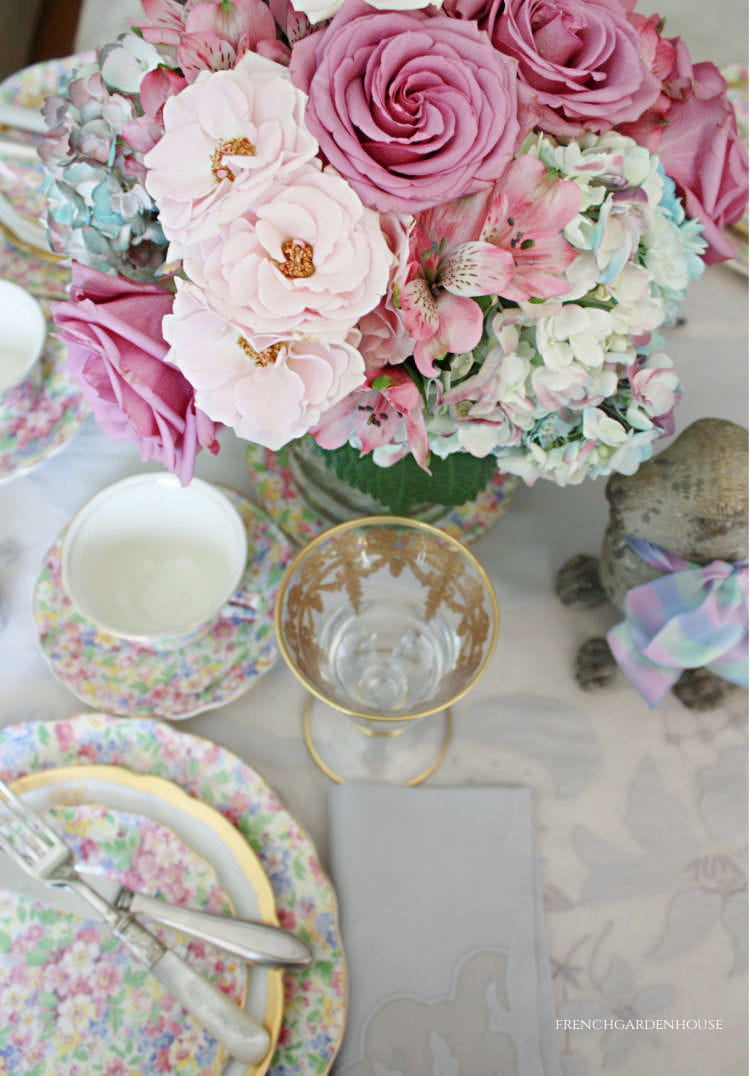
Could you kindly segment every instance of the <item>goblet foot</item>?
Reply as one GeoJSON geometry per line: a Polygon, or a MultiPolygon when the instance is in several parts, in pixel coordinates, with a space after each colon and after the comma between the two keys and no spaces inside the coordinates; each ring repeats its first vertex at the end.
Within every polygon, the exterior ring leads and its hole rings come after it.
{"type": "Polygon", "coordinates": [[[450,708],[416,719],[399,722],[379,722],[350,716],[327,705],[309,694],[303,712],[303,726],[305,743],[313,759],[322,771],[335,782],[353,781],[376,782],[405,786],[418,785],[434,772],[446,752],[452,733],[452,716],[450,708]]]}

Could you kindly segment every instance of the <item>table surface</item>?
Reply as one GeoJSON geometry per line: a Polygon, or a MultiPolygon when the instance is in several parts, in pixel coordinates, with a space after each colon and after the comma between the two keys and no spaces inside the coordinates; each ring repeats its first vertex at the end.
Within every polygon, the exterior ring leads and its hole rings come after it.
{"type": "MultiPolygon", "coordinates": [[[[603,480],[561,490],[546,482],[518,490],[508,511],[474,547],[495,585],[501,611],[500,639],[488,671],[473,692],[455,707],[455,737],[431,785],[509,784],[531,786],[545,895],[546,925],[559,1018],[603,1015],[721,1021],[722,1029],[636,1032],[559,1030],[565,1076],[583,1076],[604,1071],[641,1076],[739,1076],[746,1073],[746,792],[746,694],[741,692],[725,707],[703,715],[687,711],[671,696],[654,712],[627,686],[594,695],[581,692],[572,677],[572,660],[582,640],[606,630],[618,617],[608,606],[585,612],[563,608],[554,595],[554,572],[575,552],[597,553],[607,519],[603,480]]],[[[38,647],[30,610],[33,587],[45,552],[79,506],[98,489],[144,468],[132,447],[112,444],[90,420],[59,454],[0,488],[0,724],[65,717],[87,708],[51,673],[38,647]]],[[[315,841],[324,865],[328,862],[326,807],[328,782],[308,757],[301,735],[302,689],[280,660],[243,697],[179,725],[230,748],[263,774],[315,841]]],[[[686,324],[665,334],[686,392],[678,410],[678,432],[698,417],[719,416],[746,424],[747,315],[745,278],[725,267],[714,267],[692,286],[684,311],[686,324]]],[[[224,430],[220,456],[200,455],[197,474],[251,494],[242,444],[224,430]]]]}

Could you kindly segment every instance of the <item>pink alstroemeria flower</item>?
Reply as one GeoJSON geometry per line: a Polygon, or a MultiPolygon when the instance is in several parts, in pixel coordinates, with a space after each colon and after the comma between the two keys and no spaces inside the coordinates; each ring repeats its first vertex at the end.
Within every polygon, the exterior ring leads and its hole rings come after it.
{"type": "Polygon", "coordinates": [[[502,293],[503,298],[516,302],[537,298],[544,299],[566,295],[571,289],[564,272],[578,255],[562,234],[562,229],[573,220],[580,208],[581,192],[576,183],[559,179],[532,155],[524,155],[513,161],[500,180],[495,185],[480,236],[481,240],[508,251],[513,260],[513,272],[502,293]]]}
{"type": "Polygon", "coordinates": [[[289,63],[290,49],[276,37],[276,22],[264,0],[200,0],[196,3],[183,5],[174,0],[142,0],[142,7],[149,22],[143,25],[131,20],[147,42],[171,49],[188,82],[192,83],[201,71],[232,69],[245,52],[252,51],[285,65],[289,63]]]}
{"type": "Polygon", "coordinates": [[[473,296],[499,293],[513,274],[513,261],[510,254],[487,243],[476,242],[488,205],[488,195],[479,194],[458,199],[417,215],[411,238],[411,260],[407,284],[399,291],[398,302],[405,327],[415,342],[414,358],[420,372],[429,378],[437,374],[433,361],[450,352],[458,354],[471,351],[480,340],[483,326],[483,313],[473,296]]]}
{"type": "Polygon", "coordinates": [[[366,384],[352,392],[323,415],[317,426],[310,431],[319,446],[328,450],[340,447],[354,434],[361,443],[361,456],[381,446],[402,443],[402,451],[391,458],[392,463],[411,452],[422,469],[427,470],[428,444],[422,400],[418,388],[406,372],[396,366],[368,378],[366,384]]]}
{"type": "Polygon", "coordinates": [[[435,376],[434,360],[445,354],[471,351],[481,339],[484,314],[472,297],[492,294],[514,302],[565,295],[571,289],[564,273],[577,254],[561,233],[563,228],[574,218],[580,207],[580,190],[575,183],[557,178],[537,157],[525,155],[513,161],[489,192],[466,197],[417,215],[411,243],[412,255],[409,280],[399,295],[403,321],[415,341],[414,357],[418,368],[425,376],[435,376]]]}

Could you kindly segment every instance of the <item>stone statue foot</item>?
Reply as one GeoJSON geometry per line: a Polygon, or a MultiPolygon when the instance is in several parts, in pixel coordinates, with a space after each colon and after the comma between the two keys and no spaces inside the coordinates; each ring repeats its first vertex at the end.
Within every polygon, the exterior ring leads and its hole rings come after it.
{"type": "Polygon", "coordinates": [[[584,554],[579,554],[569,559],[560,569],[556,575],[555,588],[557,596],[564,605],[574,608],[592,608],[606,601],[607,597],[599,578],[598,559],[584,554]]]}
{"type": "Polygon", "coordinates": [[[582,689],[589,691],[595,691],[611,686],[619,678],[619,668],[609,648],[607,641],[604,637],[593,637],[586,641],[579,650],[576,660],[575,673],[577,682],[582,689]]]}
{"type": "Polygon", "coordinates": [[[672,691],[686,708],[699,711],[705,711],[714,709],[720,706],[732,695],[741,690],[739,687],[719,677],[705,668],[698,668],[685,670],[674,685],[672,691]]]}

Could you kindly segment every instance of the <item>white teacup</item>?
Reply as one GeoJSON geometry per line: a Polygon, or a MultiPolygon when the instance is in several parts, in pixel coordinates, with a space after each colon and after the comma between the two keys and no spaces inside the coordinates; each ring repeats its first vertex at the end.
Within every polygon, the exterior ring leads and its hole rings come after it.
{"type": "Polygon", "coordinates": [[[10,281],[0,279],[0,400],[28,380],[38,380],[40,369],[40,360],[47,334],[46,319],[41,307],[34,297],[25,289],[10,281]]]}
{"type": "Polygon", "coordinates": [[[247,536],[241,517],[224,493],[198,478],[183,488],[175,476],[149,472],[120,481],[98,492],[74,517],[63,538],[61,557],[63,584],[76,611],[100,630],[113,636],[156,649],[175,648],[208,630],[215,623],[238,588],[247,562],[247,536]]]}

